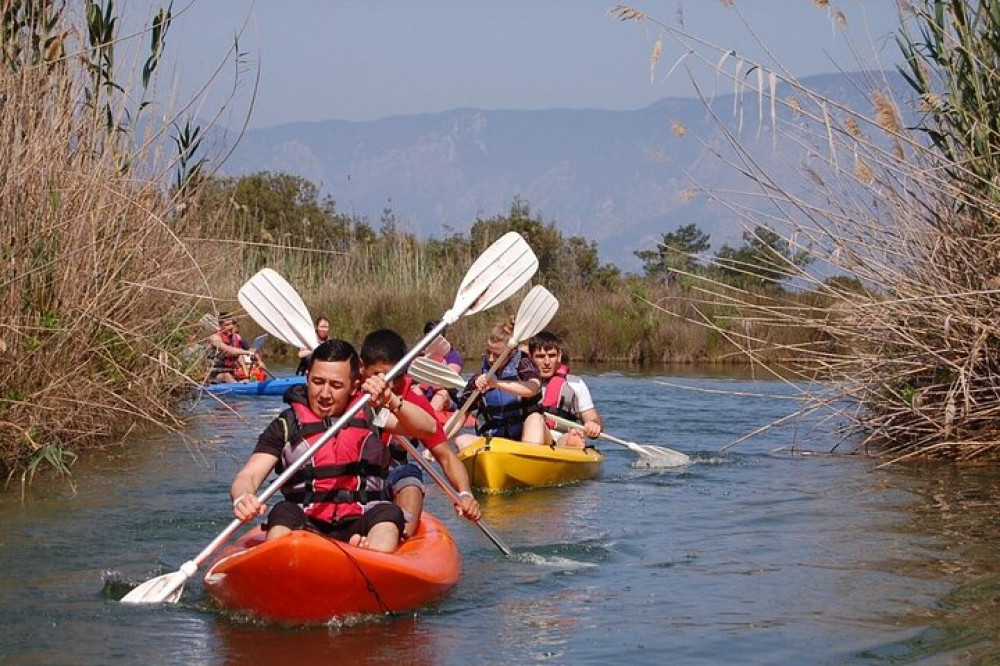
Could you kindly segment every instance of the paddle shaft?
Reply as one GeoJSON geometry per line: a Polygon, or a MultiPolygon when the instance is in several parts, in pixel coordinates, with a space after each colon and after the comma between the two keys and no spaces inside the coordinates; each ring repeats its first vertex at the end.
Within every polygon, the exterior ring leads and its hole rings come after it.
{"type": "MultiPolygon", "coordinates": [[[[613,442],[624,446],[629,449],[641,454],[645,453],[639,445],[607,434],[602,431],[597,438],[613,442]]],[[[546,412],[546,418],[554,422],[559,426],[569,429],[582,429],[582,425],[570,420],[557,415],[550,412],[546,412]]]]}
{"type": "MultiPolygon", "coordinates": [[[[446,494],[456,505],[461,506],[461,500],[452,488],[419,453],[413,445],[404,437],[396,435],[396,440],[446,494]]],[[[477,526],[505,556],[510,557],[514,554],[482,520],[473,521],[477,526]]]]}

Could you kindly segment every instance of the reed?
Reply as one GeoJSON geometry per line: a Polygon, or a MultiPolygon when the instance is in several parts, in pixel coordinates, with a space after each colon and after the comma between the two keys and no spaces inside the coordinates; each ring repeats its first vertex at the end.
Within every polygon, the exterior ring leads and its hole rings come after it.
{"type": "MultiPolygon", "coordinates": [[[[97,47],[79,36],[98,37],[94,29],[106,16],[78,16],[54,3],[26,3],[0,2],[4,51],[0,63],[0,130],[5,142],[0,154],[0,433],[0,467],[26,484],[42,468],[67,473],[80,448],[111,442],[145,423],[169,428],[181,425],[174,407],[185,386],[191,386],[196,360],[186,352],[195,329],[177,322],[197,322],[198,292],[205,293],[197,262],[179,241],[192,221],[176,214],[173,200],[152,170],[169,170],[170,162],[150,123],[143,138],[120,122],[137,99],[110,87],[109,41],[97,47]]],[[[139,83],[122,88],[137,93],[146,89],[139,83]]]]}
{"type": "MultiPolygon", "coordinates": [[[[962,461],[996,458],[1000,445],[1000,349],[996,315],[1000,302],[997,176],[996,73],[998,20],[995,3],[927,0],[900,5],[917,27],[916,38],[901,30],[899,40],[914,98],[911,108],[892,95],[890,82],[876,71],[859,74],[851,84],[867,96],[866,108],[848,108],[806,88],[780,67],[761,62],[726,62],[726,52],[660,21],[659,27],[737,88],[746,105],[762,109],[754,138],[733,130],[722,114],[715,116],[728,147],[718,152],[724,166],[742,173],[747,180],[746,197],[715,197],[750,227],[763,221],[778,227],[785,241],[816,258],[812,267],[776,260],[774,281],[813,293],[812,300],[776,290],[768,298],[697,276],[698,290],[731,303],[753,326],[744,337],[722,333],[754,362],[781,356],[785,377],[826,382],[800,384],[803,416],[832,410],[845,424],[845,439],[858,449],[883,456],[888,464],[902,460],[940,458],[962,461]],[[807,156],[796,175],[767,171],[753,155],[769,146],[794,146],[807,156]],[[759,333],[784,329],[814,330],[816,338],[805,344],[759,333]]],[[[619,18],[635,21],[632,13],[619,9],[619,18]]],[[[842,14],[835,19],[838,30],[847,21],[842,14]]],[[[718,328],[705,316],[705,326],[718,328]]]]}

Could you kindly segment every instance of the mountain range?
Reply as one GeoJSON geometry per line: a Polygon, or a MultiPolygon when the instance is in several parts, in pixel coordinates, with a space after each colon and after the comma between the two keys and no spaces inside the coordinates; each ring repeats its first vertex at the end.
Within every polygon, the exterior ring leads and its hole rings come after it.
{"type": "MultiPolygon", "coordinates": [[[[699,99],[666,98],[642,109],[627,111],[553,109],[536,111],[457,109],[433,114],[403,115],[365,122],[333,120],[248,129],[221,170],[230,176],[262,171],[291,173],[308,179],[336,201],[337,210],[377,221],[385,209],[391,209],[401,229],[427,237],[467,231],[477,218],[506,214],[515,198],[525,201],[542,221],[553,222],[567,235],[578,235],[598,243],[601,259],[633,271],[640,266],[632,251],[652,248],[663,234],[692,221],[710,234],[714,250],[724,243],[739,244],[743,227],[728,209],[704,196],[692,196],[692,185],[722,191],[748,188],[733,169],[724,168],[714,156],[724,149],[723,131],[740,132],[743,142],[766,169],[787,175],[799,169],[806,149],[782,144],[771,132],[770,122],[758,123],[758,98],[749,92],[742,101],[742,123],[732,94],[716,96],[710,105],[699,99]]],[[[853,108],[871,108],[863,76],[848,73],[813,76],[800,81],[808,88],[853,108]]],[[[904,89],[899,76],[889,76],[893,88],[904,89]]]]}

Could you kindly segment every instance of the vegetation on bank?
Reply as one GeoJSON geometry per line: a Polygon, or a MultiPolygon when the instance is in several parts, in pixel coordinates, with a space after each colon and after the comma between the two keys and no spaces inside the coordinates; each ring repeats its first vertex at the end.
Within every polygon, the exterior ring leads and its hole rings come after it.
{"type": "MultiPolygon", "coordinates": [[[[887,463],[914,458],[944,458],[962,461],[995,459],[1000,451],[1000,341],[997,318],[1000,307],[1000,213],[997,183],[1000,178],[1000,80],[996,79],[1000,60],[1000,1],[920,0],[900,4],[902,24],[896,41],[902,56],[900,70],[911,89],[910,99],[896,99],[886,78],[874,70],[855,79],[854,86],[868,94],[868,109],[847,108],[800,85],[779,66],[746,60],[627,6],[612,11],[620,20],[650,22],[685,48],[686,58],[698,59],[726,78],[761,111],[760,123],[782,143],[802,146],[808,157],[792,180],[765,171],[752,157],[757,141],[726,131],[730,144],[718,152],[721,162],[745,176],[749,197],[728,197],[726,203],[743,219],[775,219],[775,230],[793,252],[774,264],[774,280],[792,280],[809,287],[829,305],[822,309],[807,307],[777,291],[771,299],[736,288],[727,291],[733,307],[768,330],[785,327],[812,330],[840,352],[833,354],[825,344],[746,347],[746,354],[756,360],[783,354],[791,371],[808,377],[820,373],[833,381],[804,394],[803,415],[832,409],[854,426],[858,448],[887,457],[887,463]],[[836,280],[818,281],[816,271],[793,259],[801,249],[836,280]]],[[[816,2],[842,38],[849,39],[849,16],[816,2]]],[[[717,282],[689,272],[699,286],[715,290],[717,282]]]]}

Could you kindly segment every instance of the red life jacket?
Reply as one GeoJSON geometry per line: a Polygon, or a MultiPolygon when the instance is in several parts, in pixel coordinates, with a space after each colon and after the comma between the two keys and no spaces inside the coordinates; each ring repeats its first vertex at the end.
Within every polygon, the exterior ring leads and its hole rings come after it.
{"type": "MultiPolygon", "coordinates": [[[[217,360],[215,364],[216,369],[230,372],[238,367],[238,357],[230,355],[220,350],[216,350],[217,352],[216,356],[217,360]]],[[[221,341],[226,345],[236,347],[240,347],[240,336],[235,333],[228,335],[220,331],[219,334],[221,341]]]]}
{"type": "MultiPolygon", "coordinates": [[[[353,418],[298,471],[281,490],[286,499],[301,504],[310,518],[331,523],[362,515],[366,503],[384,499],[384,479],[389,461],[389,452],[372,424],[372,411],[366,407],[353,418]]],[[[280,461],[282,469],[291,465],[325,432],[335,419],[319,419],[301,398],[297,396],[291,402],[291,408],[282,413],[281,417],[286,427],[286,441],[280,461]]]]}
{"type": "MultiPolygon", "coordinates": [[[[580,420],[578,415],[566,409],[559,403],[569,370],[568,365],[562,364],[556,370],[553,376],[549,380],[543,390],[543,397],[541,403],[546,412],[551,412],[567,419],[579,422],[580,420]]],[[[547,419],[546,422],[548,428],[555,428],[555,422],[547,419]]]]}

